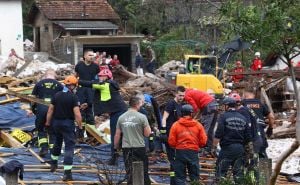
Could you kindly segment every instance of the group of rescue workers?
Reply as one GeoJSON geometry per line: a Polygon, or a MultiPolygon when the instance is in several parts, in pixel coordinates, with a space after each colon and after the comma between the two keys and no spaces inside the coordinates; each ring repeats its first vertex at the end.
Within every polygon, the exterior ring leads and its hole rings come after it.
{"type": "MultiPolygon", "coordinates": [[[[241,61],[239,59],[238,61],[236,61],[234,69],[233,67],[233,72],[236,73],[241,73],[232,76],[232,81],[235,83],[239,82],[244,80],[244,76],[245,75],[241,74],[245,72],[245,68],[243,66],[241,61]]],[[[260,57],[260,52],[255,52],[255,56],[250,67],[251,71],[258,71],[262,70],[263,64],[263,63],[260,57]]]]}
{"type": "Polygon", "coordinates": [[[55,71],[49,69],[42,80],[35,85],[32,94],[50,104],[49,109],[46,105],[33,104],[32,109],[36,117],[36,128],[38,132],[38,142],[40,149],[40,156],[44,157],[50,148],[51,158],[51,172],[56,171],[63,142],[65,143],[64,156],[64,181],[68,181],[73,179],[71,171],[76,140],[83,139],[85,124],[95,125],[94,116],[108,113],[110,118],[111,144],[111,158],[107,165],[116,165],[118,154],[122,148],[128,184],[132,184],[132,161],[143,161],[144,167],[144,181],[145,185],[151,184],[148,172],[148,153],[159,148],[154,144],[154,140],[158,141],[161,148],[165,148],[170,165],[170,185],[182,185],[186,183],[187,170],[191,181],[199,181],[199,150],[205,155],[217,157],[216,168],[216,176],[218,181],[221,177],[225,177],[230,166],[232,167],[233,174],[236,181],[242,176],[247,162],[255,163],[255,157],[266,158],[267,141],[265,136],[271,136],[274,122],[274,116],[260,100],[256,99],[253,90],[247,88],[243,93],[243,98],[235,91],[221,101],[224,106],[224,112],[219,115],[219,104],[212,94],[193,89],[187,89],[181,85],[177,87],[174,99],[169,100],[166,104],[161,115],[159,106],[151,95],[140,92],[130,98],[128,107],[119,92],[120,88],[117,82],[113,80],[112,72],[108,68],[100,69],[94,61],[94,52],[90,50],[84,50],[84,60],[75,66],[75,75],[66,77],[63,85],[57,81],[55,71]],[[219,144],[220,150],[216,149],[219,144]],[[200,117],[199,122],[195,120],[200,117]]]}

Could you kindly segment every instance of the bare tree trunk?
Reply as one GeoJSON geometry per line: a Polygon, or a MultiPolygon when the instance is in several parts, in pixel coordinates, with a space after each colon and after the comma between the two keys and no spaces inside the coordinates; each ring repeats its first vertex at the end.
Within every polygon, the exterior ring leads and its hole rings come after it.
{"type": "Polygon", "coordinates": [[[276,183],[277,177],[280,172],[282,164],[286,159],[288,157],[296,150],[297,150],[299,146],[299,143],[296,139],[292,144],[290,148],[286,151],[283,153],[281,155],[278,160],[272,173],[270,181],[270,185],[275,185],[276,183]]]}
{"type": "Polygon", "coordinates": [[[290,59],[288,54],[284,56],[288,59],[288,62],[289,70],[292,80],[294,89],[296,100],[297,115],[296,122],[296,139],[288,150],[283,153],[278,160],[272,173],[270,181],[270,185],[275,185],[277,177],[280,172],[282,164],[286,159],[288,157],[296,150],[297,150],[299,146],[300,136],[300,98],[296,82],[294,67],[293,67],[290,59]]]}

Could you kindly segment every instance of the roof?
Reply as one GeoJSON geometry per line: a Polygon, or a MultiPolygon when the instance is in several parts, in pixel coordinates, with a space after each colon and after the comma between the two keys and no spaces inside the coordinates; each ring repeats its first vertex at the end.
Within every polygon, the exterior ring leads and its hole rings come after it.
{"type": "Polygon", "coordinates": [[[29,16],[29,21],[32,23],[38,10],[44,14],[48,19],[53,20],[119,20],[120,18],[118,15],[107,1],[108,0],[50,0],[52,1],[44,0],[37,0],[33,6],[30,11],[29,16]]]}
{"type": "Polygon", "coordinates": [[[118,29],[118,26],[110,22],[106,21],[55,21],[54,23],[60,26],[66,30],[79,30],[77,29],[84,30],[114,30],[118,29]]]}

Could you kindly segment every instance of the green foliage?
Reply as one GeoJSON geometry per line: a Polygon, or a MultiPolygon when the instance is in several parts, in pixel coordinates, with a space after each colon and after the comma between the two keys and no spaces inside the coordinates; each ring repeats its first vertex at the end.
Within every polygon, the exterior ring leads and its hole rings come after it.
{"type": "Polygon", "coordinates": [[[34,0],[25,0],[23,1],[22,2],[22,11],[23,21],[23,25],[24,39],[28,39],[33,40],[33,35],[32,28],[31,26],[27,24],[27,19],[28,15],[33,3],[34,3],[34,0]]]}
{"type": "Polygon", "coordinates": [[[299,22],[299,14],[300,4],[295,0],[271,0],[257,1],[257,3],[253,5],[247,5],[243,4],[243,1],[237,0],[229,0],[221,6],[220,13],[225,24],[223,24],[223,37],[226,39],[231,38],[237,35],[241,36],[245,41],[256,41],[253,47],[256,50],[263,51],[263,53],[268,53],[272,51],[282,53],[299,44],[300,37],[299,22]]]}

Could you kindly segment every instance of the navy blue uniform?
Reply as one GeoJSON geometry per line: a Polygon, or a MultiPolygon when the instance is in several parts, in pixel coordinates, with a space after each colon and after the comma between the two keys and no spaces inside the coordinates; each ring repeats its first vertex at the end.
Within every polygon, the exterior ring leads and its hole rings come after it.
{"type": "MultiPolygon", "coordinates": [[[[79,87],[76,94],[78,97],[81,104],[86,103],[88,104],[88,106],[85,110],[81,110],[81,112],[82,118],[84,123],[90,124],[94,124],[93,104],[94,92],[94,90],[90,88],[84,87],[79,87]]],[[[97,76],[100,71],[99,66],[94,63],[89,64],[91,65],[87,65],[83,62],[79,62],[75,67],[75,71],[81,80],[84,80],[91,81],[95,80],[99,77],[97,76]]]]}
{"type": "Polygon", "coordinates": [[[228,170],[231,165],[233,169],[233,174],[235,178],[240,177],[244,174],[242,168],[244,165],[244,160],[243,158],[245,149],[244,148],[245,144],[251,140],[251,132],[249,126],[249,120],[237,111],[235,110],[229,110],[224,113],[220,115],[217,129],[214,137],[220,139],[221,150],[216,163],[217,168],[216,175],[218,178],[225,177],[228,170]]]}
{"type": "Polygon", "coordinates": [[[267,158],[266,148],[268,147],[267,139],[264,131],[265,127],[266,129],[265,118],[270,112],[267,107],[267,106],[261,103],[260,100],[256,99],[244,99],[243,101],[243,105],[247,106],[247,107],[252,109],[255,113],[258,119],[257,120],[257,124],[259,132],[261,135],[262,142],[262,146],[260,148],[259,154],[260,158],[267,158]]]}
{"type": "Polygon", "coordinates": [[[261,135],[257,122],[258,117],[257,116],[253,110],[245,106],[243,106],[237,111],[240,113],[248,119],[249,119],[251,124],[250,128],[251,132],[251,139],[253,143],[253,148],[255,153],[259,153],[260,149],[261,151],[262,144],[262,140],[261,135]]]}
{"type": "MultiPolygon", "coordinates": [[[[46,117],[48,109],[48,107],[44,105],[40,104],[34,104],[33,107],[33,112],[36,116],[35,124],[38,132],[38,143],[40,148],[52,148],[55,140],[55,135],[54,137],[53,131],[51,127],[48,129],[48,133],[46,132],[45,127],[46,117]],[[47,136],[49,133],[49,142],[47,136]]],[[[32,94],[33,95],[38,98],[50,103],[52,99],[53,96],[58,92],[63,90],[63,85],[56,80],[52,79],[43,79],[36,84],[33,89],[32,94]]]]}
{"type": "Polygon", "coordinates": [[[72,168],[74,152],[75,142],[76,138],[75,133],[75,122],[74,124],[75,116],[73,110],[76,106],[79,106],[79,102],[77,96],[66,89],[62,92],[58,92],[53,98],[51,104],[54,105],[54,109],[52,123],[54,131],[56,136],[56,140],[51,157],[53,161],[57,161],[59,156],[61,153],[62,146],[63,140],[65,144],[64,163],[64,170],[71,170],[72,168]]]}
{"type": "MultiPolygon", "coordinates": [[[[169,114],[169,115],[166,121],[166,131],[168,137],[169,135],[169,133],[172,126],[181,116],[181,110],[182,104],[179,103],[179,104],[173,99],[169,101],[168,101],[165,107],[164,111],[168,112],[169,114]]],[[[175,175],[176,175],[174,171],[175,159],[175,149],[171,147],[170,147],[168,143],[164,144],[166,145],[167,156],[170,163],[170,185],[174,185],[176,184],[175,179],[175,175]]]]}

